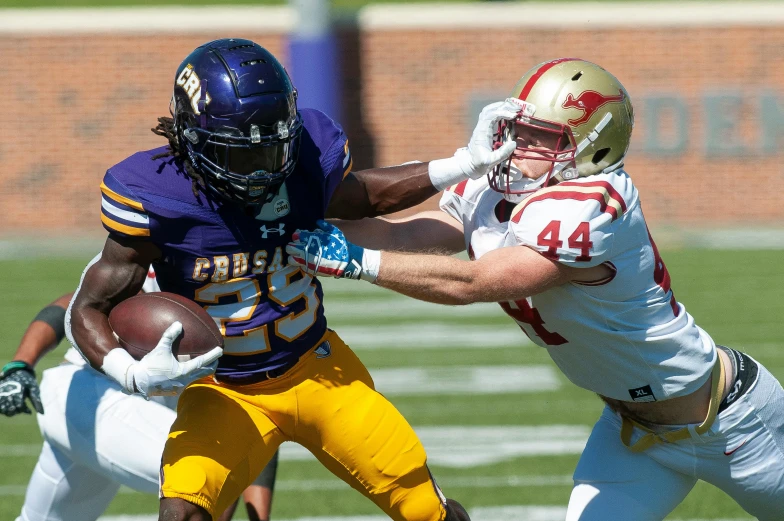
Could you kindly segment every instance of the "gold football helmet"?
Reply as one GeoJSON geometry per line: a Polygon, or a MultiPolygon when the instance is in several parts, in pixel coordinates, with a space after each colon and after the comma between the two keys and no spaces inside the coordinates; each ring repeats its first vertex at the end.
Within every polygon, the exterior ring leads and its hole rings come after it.
{"type": "Polygon", "coordinates": [[[548,184],[553,177],[559,181],[611,171],[621,166],[628,149],[633,126],[633,108],[627,91],[615,77],[598,65],[575,58],[562,58],[537,65],[527,72],[513,88],[509,99],[520,106],[520,113],[515,121],[501,121],[496,138],[498,144],[516,138],[517,131],[534,131],[546,133],[554,137],[549,141],[557,143],[554,149],[529,151],[528,145],[518,147],[509,159],[496,166],[489,174],[490,187],[513,197],[531,193],[548,184]],[[524,179],[511,160],[527,158],[552,162],[549,172],[535,180],[524,179]]]}

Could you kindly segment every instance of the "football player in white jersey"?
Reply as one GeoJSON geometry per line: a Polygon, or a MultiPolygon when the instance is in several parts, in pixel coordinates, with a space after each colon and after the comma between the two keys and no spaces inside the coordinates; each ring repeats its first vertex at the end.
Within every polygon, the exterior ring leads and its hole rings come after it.
{"type": "MultiPolygon", "coordinates": [[[[26,331],[12,361],[5,365],[0,375],[0,413],[9,416],[32,412],[25,401],[30,402],[38,414],[37,418],[44,440],[42,450],[28,486],[22,511],[16,521],[93,521],[104,512],[122,484],[138,491],[157,494],[160,462],[164,444],[175,417],[176,398],[146,400],[139,395],[125,395],[114,381],[89,367],[72,347],[67,350],[63,364],[44,371],[40,389],[35,378],[34,367],[43,356],[57,346],[65,335],[64,322],[67,306],[73,294],[69,293],[59,298],[39,312],[26,331]]],[[[277,463],[277,455],[243,495],[250,521],[269,520],[277,463]]],[[[160,291],[151,267],[143,288],[145,292],[160,291]]],[[[219,521],[229,521],[236,507],[236,503],[221,516],[219,521]]]]}
{"type": "Polygon", "coordinates": [[[475,302],[499,302],[502,308],[536,344],[544,348],[571,382],[600,395],[606,404],[576,469],[566,521],[658,521],[666,518],[701,478],[725,491],[749,513],[764,521],[784,520],[784,390],[767,369],[746,354],[716,344],[673,296],[669,274],[647,229],[637,189],[623,167],[634,123],[630,97],[619,81],[600,66],[578,59],[560,59],[536,65],[519,80],[508,100],[485,107],[468,146],[449,159],[429,163],[431,178],[452,185],[441,197],[441,212],[426,212],[398,221],[371,220],[339,223],[360,246],[347,241],[340,229],[323,221],[316,231],[298,231],[288,249],[289,261],[313,274],[364,279],[417,299],[458,306],[475,302]],[[466,157],[479,161],[514,141],[514,151],[482,176],[466,176],[466,157]],[[402,253],[436,248],[450,253],[468,250],[470,262],[442,255],[402,253]]]}

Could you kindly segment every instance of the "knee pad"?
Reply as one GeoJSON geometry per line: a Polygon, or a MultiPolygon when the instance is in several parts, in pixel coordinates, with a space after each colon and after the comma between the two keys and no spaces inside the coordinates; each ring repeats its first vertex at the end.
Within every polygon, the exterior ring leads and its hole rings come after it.
{"type": "Polygon", "coordinates": [[[446,515],[443,521],[471,521],[468,514],[461,504],[451,499],[446,499],[446,515]]]}

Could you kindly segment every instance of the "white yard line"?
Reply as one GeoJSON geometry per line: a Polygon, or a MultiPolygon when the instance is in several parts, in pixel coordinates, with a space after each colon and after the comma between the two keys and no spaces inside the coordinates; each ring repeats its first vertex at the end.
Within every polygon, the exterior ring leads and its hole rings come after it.
{"type": "MultiPolygon", "coordinates": [[[[438,482],[442,487],[489,488],[512,487],[535,487],[558,486],[571,486],[573,482],[571,475],[511,475],[509,476],[494,476],[448,477],[438,478],[438,482]]],[[[319,480],[285,480],[277,481],[275,485],[276,490],[289,490],[293,491],[310,490],[334,490],[351,488],[338,478],[319,480]]]]}
{"type": "Polygon", "coordinates": [[[37,456],[41,450],[42,444],[41,442],[33,444],[0,444],[0,458],[7,457],[20,457],[37,456]]]}
{"type": "MultiPolygon", "coordinates": [[[[438,482],[442,487],[457,488],[512,488],[535,487],[566,486],[572,486],[572,477],[568,474],[562,475],[520,475],[498,476],[448,477],[439,478],[438,482]]],[[[328,479],[300,480],[277,480],[275,486],[276,490],[294,491],[333,490],[347,490],[351,487],[337,478],[328,479]]],[[[24,495],[27,485],[2,485],[0,489],[0,496],[19,496],[24,495]]],[[[142,493],[123,486],[120,490],[120,494],[142,494],[142,493]]]]}
{"type": "MultiPolygon", "coordinates": [[[[581,454],[590,432],[590,426],[574,425],[546,425],[542,426],[461,426],[439,427],[414,427],[428,454],[428,463],[432,465],[453,468],[468,468],[489,465],[522,457],[531,457],[581,454]]],[[[316,460],[304,447],[294,443],[285,443],[281,446],[280,455],[281,461],[303,461],[316,460]]]]}
{"type": "Polygon", "coordinates": [[[433,396],[444,395],[476,395],[510,393],[530,393],[556,390],[560,388],[560,381],[554,367],[545,365],[529,365],[527,366],[470,366],[422,367],[383,369],[372,369],[371,374],[378,390],[388,396],[421,395],[433,396]]]}
{"type": "Polygon", "coordinates": [[[467,306],[445,306],[392,295],[380,295],[373,293],[341,294],[337,297],[329,293],[329,289],[325,287],[325,315],[329,321],[348,321],[386,319],[409,320],[419,320],[431,318],[435,316],[447,318],[495,318],[505,316],[499,305],[490,303],[475,304],[467,306]]]}
{"type": "MultiPolygon", "coordinates": [[[[431,465],[455,468],[465,468],[489,465],[522,457],[531,457],[561,455],[576,455],[582,452],[590,432],[590,426],[583,425],[502,426],[430,426],[414,427],[428,453],[428,461],[431,465]]],[[[298,444],[286,442],[281,446],[280,457],[282,461],[315,461],[314,455],[298,444]]],[[[27,444],[23,445],[0,445],[0,457],[36,456],[40,450],[40,444],[27,444]]]]}
{"type": "Polygon", "coordinates": [[[471,325],[447,324],[439,322],[426,322],[404,325],[335,326],[335,330],[355,351],[384,349],[393,350],[447,349],[466,348],[479,349],[505,347],[523,347],[533,345],[523,332],[510,322],[509,326],[495,327],[471,325]]]}

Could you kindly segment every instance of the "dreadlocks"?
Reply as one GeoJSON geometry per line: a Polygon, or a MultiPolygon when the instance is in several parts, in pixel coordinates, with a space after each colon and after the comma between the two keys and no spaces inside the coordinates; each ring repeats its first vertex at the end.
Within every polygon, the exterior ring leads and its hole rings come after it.
{"type": "Polygon", "coordinates": [[[167,150],[152,157],[153,160],[170,156],[181,159],[185,167],[185,171],[192,181],[192,191],[195,196],[199,198],[199,186],[206,187],[203,176],[196,171],[189,159],[180,152],[179,141],[174,126],[174,120],[170,117],[159,117],[157,126],[151,130],[154,134],[167,138],[169,144],[167,150]]]}

